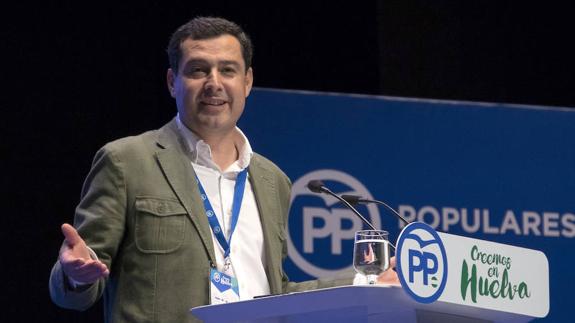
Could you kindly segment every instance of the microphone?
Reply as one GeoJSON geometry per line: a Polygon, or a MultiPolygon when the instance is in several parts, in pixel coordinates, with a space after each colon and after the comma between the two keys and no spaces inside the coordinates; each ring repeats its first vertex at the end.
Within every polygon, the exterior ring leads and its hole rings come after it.
{"type": "Polygon", "coordinates": [[[390,211],[399,219],[406,225],[410,223],[409,221],[402,216],[395,210],[387,204],[384,202],[377,200],[365,199],[360,196],[352,195],[342,195],[341,198],[351,205],[375,203],[376,204],[383,205],[386,209],[390,211]]]}
{"type": "Polygon", "coordinates": [[[322,181],[318,180],[309,181],[307,186],[309,190],[315,193],[324,193],[332,196],[336,198],[340,201],[356,214],[362,221],[368,225],[371,230],[377,230],[372,224],[353,207],[350,203],[340,196],[336,194],[326,187],[322,181]]]}
{"type": "Polygon", "coordinates": [[[309,190],[315,193],[326,193],[331,192],[324,184],[322,181],[318,180],[312,180],[308,182],[307,186],[309,190]]]}
{"type": "MultiPolygon", "coordinates": [[[[343,197],[336,194],[326,187],[322,181],[318,180],[309,181],[307,186],[309,190],[315,193],[324,193],[330,195],[334,197],[340,201],[357,215],[362,221],[368,225],[370,229],[374,230],[378,230],[363,216],[345,199],[343,197]]],[[[388,241],[389,245],[395,250],[395,245],[388,241]]],[[[343,196],[348,196],[347,194],[343,196]]]]}

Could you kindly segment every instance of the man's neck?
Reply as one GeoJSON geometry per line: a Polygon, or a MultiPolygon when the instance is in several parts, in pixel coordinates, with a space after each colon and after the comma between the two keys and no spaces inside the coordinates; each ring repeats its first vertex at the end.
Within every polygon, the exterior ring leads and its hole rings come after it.
{"type": "Polygon", "coordinates": [[[206,134],[199,136],[205,142],[210,146],[212,158],[215,164],[218,165],[223,172],[239,158],[238,143],[239,135],[235,129],[234,130],[224,134],[219,133],[217,134],[206,134]]]}

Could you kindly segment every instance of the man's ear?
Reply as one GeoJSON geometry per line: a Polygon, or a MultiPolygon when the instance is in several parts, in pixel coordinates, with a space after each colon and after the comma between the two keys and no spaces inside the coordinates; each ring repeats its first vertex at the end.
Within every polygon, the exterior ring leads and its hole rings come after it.
{"type": "Polygon", "coordinates": [[[253,70],[250,66],[246,72],[245,85],[245,89],[246,97],[248,97],[252,88],[253,84],[253,70]]]}
{"type": "Polygon", "coordinates": [[[172,98],[175,98],[175,80],[176,76],[174,72],[173,72],[171,68],[168,68],[166,78],[168,89],[172,98]]]}

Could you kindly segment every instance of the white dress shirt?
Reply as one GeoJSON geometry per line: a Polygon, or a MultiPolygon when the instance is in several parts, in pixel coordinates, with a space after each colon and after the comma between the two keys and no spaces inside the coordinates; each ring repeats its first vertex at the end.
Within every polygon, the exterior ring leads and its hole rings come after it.
{"type": "MultiPolygon", "coordinates": [[[[251,299],[255,296],[270,294],[270,289],[265,270],[266,259],[265,259],[263,235],[259,213],[248,175],[238,221],[233,236],[230,247],[230,254],[231,266],[227,272],[238,278],[240,300],[251,299]]],[[[178,127],[191,152],[191,163],[208,197],[210,203],[216,215],[225,237],[229,241],[233,200],[236,178],[239,172],[248,167],[253,152],[248,140],[238,127],[236,129],[244,142],[236,148],[240,157],[225,170],[221,170],[212,158],[210,146],[191,131],[182,123],[178,114],[177,121],[178,127]]],[[[212,238],[218,270],[224,271],[224,251],[212,231],[212,238]]]]}

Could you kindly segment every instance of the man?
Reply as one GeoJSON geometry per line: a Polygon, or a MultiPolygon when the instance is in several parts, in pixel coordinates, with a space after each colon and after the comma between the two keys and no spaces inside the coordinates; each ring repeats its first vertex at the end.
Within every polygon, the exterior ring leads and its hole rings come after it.
{"type": "Polygon", "coordinates": [[[109,143],[98,151],[83,188],[81,201],[76,210],[74,227],[64,223],[62,230],[65,240],[50,278],[50,290],[53,301],[62,307],[80,310],[88,308],[104,294],[105,317],[108,322],[176,322],[196,321],[187,313],[190,308],[215,302],[210,286],[211,273],[227,275],[238,281],[239,299],[249,299],[254,296],[329,286],[343,283],[314,281],[301,283],[289,283],[282,269],[282,261],[286,254],[285,230],[289,205],[290,183],[286,175],[270,161],[252,151],[247,139],[236,125],[253,84],[253,72],[251,67],[252,45],[247,35],[235,24],[224,19],[199,17],[192,20],[178,29],[171,38],[168,49],[170,64],[167,74],[168,89],[176,102],[178,114],[176,118],[160,129],[109,143]]]}

